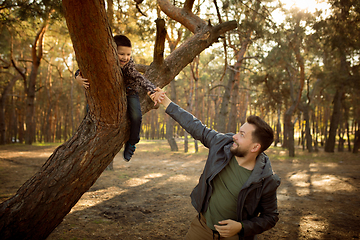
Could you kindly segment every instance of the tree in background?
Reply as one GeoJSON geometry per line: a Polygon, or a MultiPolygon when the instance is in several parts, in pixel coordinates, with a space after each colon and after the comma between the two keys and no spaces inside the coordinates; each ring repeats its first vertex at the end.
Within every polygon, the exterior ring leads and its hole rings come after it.
{"type": "Polygon", "coordinates": [[[322,78],[333,92],[333,108],[330,123],[329,135],[325,144],[325,152],[334,152],[336,140],[336,134],[339,127],[341,117],[342,101],[344,95],[350,93],[354,81],[359,80],[354,75],[352,68],[356,62],[353,57],[357,55],[360,48],[360,42],[353,36],[358,36],[360,33],[360,27],[358,23],[360,19],[360,2],[355,0],[345,1],[333,0],[329,1],[332,6],[333,14],[326,19],[316,24],[315,27],[321,37],[321,41],[323,45],[324,55],[323,54],[324,68],[322,78]]]}

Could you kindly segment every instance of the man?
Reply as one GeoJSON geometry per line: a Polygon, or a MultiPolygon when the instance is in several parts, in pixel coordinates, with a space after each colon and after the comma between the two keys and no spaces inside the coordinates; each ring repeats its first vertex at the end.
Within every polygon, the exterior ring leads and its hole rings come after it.
{"type": "Polygon", "coordinates": [[[273,173],[269,158],[263,153],[273,142],[273,131],[270,126],[257,116],[248,117],[247,122],[241,126],[239,133],[235,134],[222,134],[208,128],[192,115],[181,108],[164,95],[162,102],[168,114],[196,139],[201,141],[209,150],[207,161],[202,174],[197,185],[191,193],[192,204],[199,213],[192,222],[185,238],[189,240],[224,239],[255,239],[255,236],[275,226],[278,216],[276,191],[280,183],[280,178],[273,173]]]}

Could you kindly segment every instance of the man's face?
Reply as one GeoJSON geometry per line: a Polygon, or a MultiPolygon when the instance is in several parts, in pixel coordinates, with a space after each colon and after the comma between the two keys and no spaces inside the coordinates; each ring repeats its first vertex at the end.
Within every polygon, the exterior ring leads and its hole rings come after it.
{"type": "Polygon", "coordinates": [[[245,123],[240,127],[240,131],[236,134],[233,137],[234,142],[230,149],[231,153],[238,157],[245,157],[251,150],[251,149],[254,145],[253,139],[252,138],[252,134],[255,129],[255,127],[249,123],[245,123]]]}
{"type": "Polygon", "coordinates": [[[132,48],[130,47],[122,46],[118,46],[117,48],[119,60],[120,60],[120,66],[122,67],[130,61],[131,54],[132,52],[132,48]]]}

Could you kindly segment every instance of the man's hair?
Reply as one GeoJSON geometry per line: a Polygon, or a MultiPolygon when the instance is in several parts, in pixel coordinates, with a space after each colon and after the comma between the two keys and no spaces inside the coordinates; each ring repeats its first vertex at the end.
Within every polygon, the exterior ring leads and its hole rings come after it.
{"type": "Polygon", "coordinates": [[[132,47],[131,42],[129,38],[123,35],[115,35],[114,38],[115,44],[116,42],[117,47],[119,46],[132,47]]]}
{"type": "Polygon", "coordinates": [[[252,115],[247,118],[247,122],[255,126],[255,130],[252,134],[253,141],[261,144],[261,147],[260,152],[262,152],[266,150],[272,143],[274,139],[274,133],[272,128],[263,120],[260,117],[252,115]]]}

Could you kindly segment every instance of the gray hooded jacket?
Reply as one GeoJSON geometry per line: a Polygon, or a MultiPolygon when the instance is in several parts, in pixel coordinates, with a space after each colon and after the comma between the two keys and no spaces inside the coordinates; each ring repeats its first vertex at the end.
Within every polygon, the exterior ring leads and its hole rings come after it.
{"type": "MultiPolygon", "coordinates": [[[[255,239],[256,234],[259,234],[275,226],[278,216],[276,190],[280,184],[280,179],[277,175],[273,173],[270,161],[268,157],[265,153],[261,153],[258,157],[252,173],[247,181],[243,186],[238,196],[237,215],[237,221],[242,222],[243,228],[239,235],[239,239],[255,239]]],[[[217,174],[227,165],[233,156],[230,150],[233,141],[232,137],[234,133],[222,134],[208,128],[192,115],[172,102],[165,111],[186,130],[190,134],[197,140],[201,141],[205,147],[209,148],[209,152],[205,167],[197,185],[193,190],[191,194],[191,198],[192,204],[199,214],[207,209],[212,190],[212,181],[217,174]]]]}

